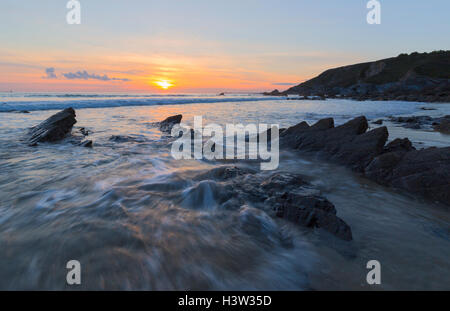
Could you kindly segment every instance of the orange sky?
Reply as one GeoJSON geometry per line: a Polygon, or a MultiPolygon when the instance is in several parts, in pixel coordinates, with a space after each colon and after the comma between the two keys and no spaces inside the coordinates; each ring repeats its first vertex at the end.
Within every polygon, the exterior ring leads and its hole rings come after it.
{"type": "MultiPolygon", "coordinates": [[[[55,51],[42,53],[38,51],[12,55],[8,56],[4,50],[0,69],[3,73],[0,77],[0,83],[18,91],[65,91],[69,89],[73,91],[96,91],[167,92],[176,93],[180,92],[223,91],[254,91],[271,90],[275,88],[274,81],[283,83],[292,81],[297,82],[305,80],[307,76],[266,71],[257,60],[243,57],[235,58],[225,55],[203,56],[197,57],[178,55],[144,55],[127,53],[84,55],[71,55],[55,51]],[[84,80],[80,79],[69,80],[63,76],[64,73],[75,72],[81,70],[86,71],[90,74],[105,75],[111,78],[129,79],[131,81],[103,81],[95,79],[84,80]],[[47,79],[45,72],[45,68],[55,68],[56,79],[47,79]],[[160,86],[161,82],[170,84],[169,88],[165,90],[160,86]]],[[[289,87],[283,85],[278,88],[284,88],[289,87]]]]}
{"type": "Polygon", "coordinates": [[[64,1],[1,0],[0,8],[0,91],[12,91],[146,92],[194,93],[211,92],[257,92],[278,89],[282,90],[311,78],[330,68],[396,56],[401,53],[422,52],[449,48],[447,39],[449,1],[442,0],[440,6],[419,0],[409,1],[407,16],[402,1],[390,1],[383,4],[382,25],[368,25],[366,21],[367,8],[363,1],[288,1],[283,5],[274,1],[244,1],[240,0],[218,1],[203,0],[193,1],[162,1],[134,0],[132,4],[126,1],[82,1],[81,25],[69,25],[66,21],[67,10],[64,1]],[[55,68],[53,79],[44,78],[49,68],[55,68]],[[157,83],[172,86],[165,91],[157,83]]]}

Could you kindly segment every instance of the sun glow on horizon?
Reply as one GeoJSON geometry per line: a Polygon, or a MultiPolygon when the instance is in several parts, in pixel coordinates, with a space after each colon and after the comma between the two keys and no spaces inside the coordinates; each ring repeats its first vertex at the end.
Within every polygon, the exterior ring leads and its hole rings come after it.
{"type": "Polygon", "coordinates": [[[159,80],[154,82],[158,87],[164,90],[166,90],[172,87],[173,85],[174,87],[174,84],[167,80],[159,80]]]}

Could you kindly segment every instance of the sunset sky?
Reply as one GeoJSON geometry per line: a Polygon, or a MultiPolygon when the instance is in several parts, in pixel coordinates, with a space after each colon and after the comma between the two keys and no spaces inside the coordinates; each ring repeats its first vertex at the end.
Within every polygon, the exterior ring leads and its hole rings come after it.
{"type": "Polygon", "coordinates": [[[382,25],[367,25],[366,20],[366,0],[310,0],[275,1],[255,0],[199,1],[154,1],[144,0],[122,1],[100,0],[81,0],[81,25],[67,25],[66,20],[66,0],[0,0],[0,91],[50,91],[105,92],[190,93],[232,91],[261,91],[286,88],[310,78],[331,67],[391,57],[406,52],[450,49],[450,24],[448,20],[450,0],[382,1],[382,25]]]}

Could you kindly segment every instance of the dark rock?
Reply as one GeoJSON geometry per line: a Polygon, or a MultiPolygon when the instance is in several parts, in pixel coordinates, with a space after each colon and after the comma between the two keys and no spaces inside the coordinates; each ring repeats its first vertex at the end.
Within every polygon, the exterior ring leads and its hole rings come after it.
{"type": "Polygon", "coordinates": [[[396,123],[400,123],[403,127],[411,129],[415,129],[430,128],[433,122],[437,120],[429,116],[410,116],[406,117],[390,117],[391,121],[396,123]]]}
{"type": "Polygon", "coordinates": [[[218,95],[219,96],[225,96],[225,92],[224,94],[223,92],[218,95]]]}
{"type": "Polygon", "coordinates": [[[348,241],[352,240],[352,233],[349,225],[344,222],[343,220],[336,216],[336,210],[333,204],[324,198],[314,194],[307,194],[311,191],[305,190],[307,191],[301,191],[285,192],[276,199],[277,204],[277,216],[306,227],[313,227],[322,228],[342,239],[348,241]]]}
{"type": "Polygon", "coordinates": [[[444,133],[450,134],[450,119],[442,118],[440,122],[437,124],[432,127],[437,131],[444,133]]]}
{"type": "Polygon", "coordinates": [[[301,177],[297,175],[287,174],[276,173],[271,176],[267,179],[265,180],[261,183],[261,187],[266,190],[271,192],[278,191],[285,191],[288,186],[290,187],[295,186],[293,187],[298,187],[306,184],[306,183],[301,177]]]}
{"type": "Polygon", "coordinates": [[[372,161],[365,169],[365,175],[370,178],[382,184],[396,187],[414,193],[420,194],[428,198],[450,205],[450,147],[444,148],[431,148],[419,150],[403,151],[396,151],[383,154],[372,161]]]}
{"type": "Polygon", "coordinates": [[[35,145],[39,142],[55,142],[61,140],[66,137],[66,135],[70,133],[74,124],[77,122],[75,118],[76,114],[73,108],[68,108],[63,110],[52,116],[38,125],[30,129],[29,133],[29,137],[28,141],[30,145],[35,145]]]}
{"type": "Polygon", "coordinates": [[[415,149],[412,145],[411,141],[407,138],[401,139],[397,138],[386,145],[384,149],[384,153],[400,151],[408,151],[415,150],[415,149]]]}
{"type": "Polygon", "coordinates": [[[277,216],[306,227],[315,227],[322,228],[337,236],[342,239],[349,241],[353,239],[350,227],[341,219],[336,216],[336,210],[333,204],[326,199],[320,196],[320,191],[311,187],[301,176],[285,173],[275,173],[260,184],[269,197],[266,202],[270,204],[275,211],[277,216]]]}
{"type": "MultiPolygon", "coordinates": [[[[254,204],[271,214],[302,226],[313,228],[323,228],[340,238],[348,241],[352,239],[351,229],[343,220],[336,216],[337,212],[333,204],[321,195],[320,190],[316,189],[301,176],[283,172],[278,172],[271,175],[259,174],[249,169],[232,166],[223,166],[195,176],[192,180],[201,181],[198,185],[208,181],[208,189],[214,194],[217,201],[221,203],[222,208],[234,210],[239,210],[243,205],[250,206],[254,204]],[[220,189],[215,192],[210,189],[220,189]]],[[[261,214],[252,209],[252,214],[261,214]]]]}
{"type": "Polygon", "coordinates": [[[182,119],[182,115],[174,115],[176,116],[171,116],[159,123],[160,129],[161,131],[166,133],[170,133],[174,125],[178,124],[180,123],[182,119]]]}
{"type": "Polygon", "coordinates": [[[338,127],[334,127],[333,119],[324,119],[309,127],[300,124],[288,129],[283,133],[281,145],[305,151],[318,151],[325,155],[326,157],[359,170],[369,163],[375,156],[381,153],[388,136],[387,127],[381,127],[365,133],[368,127],[367,121],[365,117],[358,117],[338,127]]]}
{"type": "Polygon", "coordinates": [[[84,147],[92,148],[93,144],[92,140],[86,140],[84,141],[83,141],[78,145],[84,147]]]}
{"type": "Polygon", "coordinates": [[[88,131],[90,130],[87,130],[83,127],[79,129],[80,133],[85,136],[88,136],[90,132],[88,131]]]}
{"type": "Polygon", "coordinates": [[[378,120],[371,123],[378,125],[382,125],[383,124],[383,120],[381,119],[378,120]]]}
{"type": "MultiPolygon", "coordinates": [[[[282,146],[289,147],[305,151],[313,151],[319,153],[326,158],[349,167],[356,171],[363,173],[366,177],[384,185],[392,186],[425,196],[431,199],[450,205],[450,148],[433,148],[416,150],[408,139],[396,139],[385,146],[388,136],[387,128],[383,126],[367,132],[367,120],[363,117],[359,117],[337,127],[331,127],[331,122],[325,119],[320,121],[311,127],[303,123],[287,129],[282,137],[282,146]]],[[[402,122],[415,124],[416,120],[430,122],[430,117],[401,117],[402,122]]],[[[439,125],[446,121],[450,121],[450,118],[445,117],[440,119],[439,125]]],[[[300,219],[306,217],[303,211],[296,216],[300,219]]]]}
{"type": "Polygon", "coordinates": [[[138,137],[133,136],[121,135],[114,135],[109,138],[110,142],[111,141],[119,143],[130,142],[144,142],[146,141],[145,137],[141,137],[137,136],[138,137]]]}
{"type": "Polygon", "coordinates": [[[263,95],[268,96],[278,96],[283,95],[278,91],[280,90],[276,89],[270,92],[264,92],[263,95]]]}
{"type": "Polygon", "coordinates": [[[208,171],[199,175],[195,177],[195,180],[211,179],[218,180],[226,180],[237,177],[237,176],[241,176],[249,174],[253,174],[255,173],[252,169],[243,168],[235,166],[221,166],[208,171]]]}

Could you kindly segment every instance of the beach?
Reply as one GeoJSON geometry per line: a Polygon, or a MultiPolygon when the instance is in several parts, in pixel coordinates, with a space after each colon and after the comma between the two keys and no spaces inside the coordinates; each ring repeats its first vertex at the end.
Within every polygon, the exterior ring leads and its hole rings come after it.
{"type": "Polygon", "coordinates": [[[0,238],[0,261],[0,289],[66,289],[64,265],[71,259],[79,260],[84,270],[81,289],[192,290],[372,290],[365,280],[367,261],[375,259],[382,263],[384,278],[378,289],[415,290],[448,290],[450,243],[450,216],[448,207],[417,195],[377,184],[346,168],[313,156],[287,150],[280,151],[280,162],[276,172],[301,175],[335,206],[338,216],[352,228],[352,242],[343,241],[321,229],[302,228],[283,219],[260,217],[258,221],[261,230],[247,230],[248,209],[234,209],[223,203],[229,184],[209,176],[208,172],[226,166],[237,166],[264,174],[255,161],[174,160],[170,154],[171,139],[154,124],[172,115],[182,114],[184,123],[192,124],[194,116],[202,116],[205,123],[228,124],[268,123],[286,128],[302,121],[312,123],[331,116],[337,126],[359,116],[366,116],[372,129],[382,126],[371,122],[382,119],[389,132],[389,141],[408,136],[416,149],[450,146],[450,136],[429,128],[411,129],[391,121],[389,117],[410,116],[429,116],[435,118],[450,115],[450,104],[391,101],[376,102],[333,99],[296,101],[254,94],[214,95],[175,95],[28,93],[14,94],[2,93],[0,101],[0,238]],[[28,129],[68,106],[75,108],[77,121],[73,133],[84,127],[93,143],[93,148],[84,148],[65,141],[30,147],[22,140],[28,129]]]}

